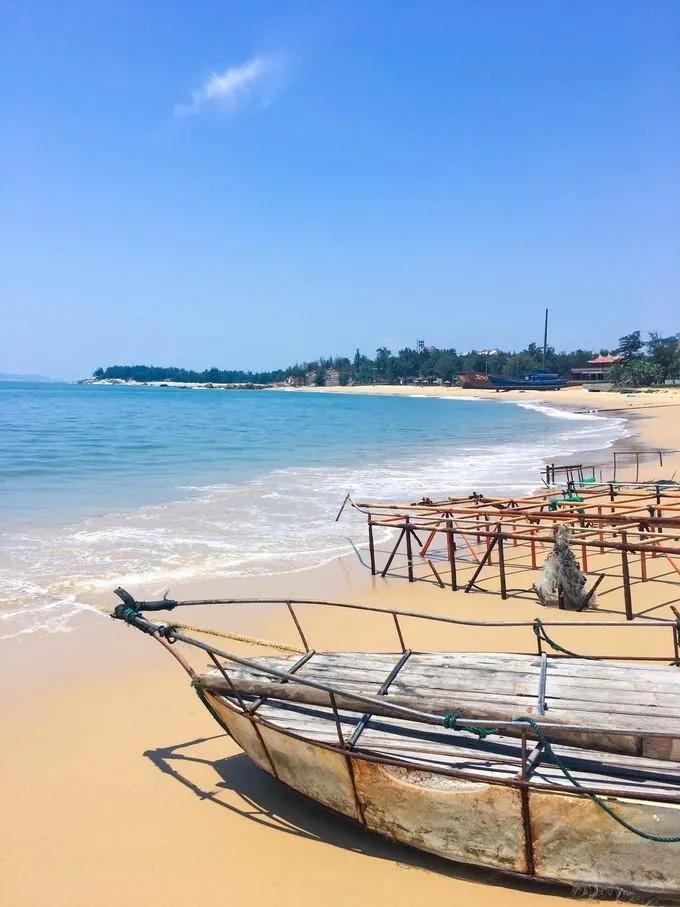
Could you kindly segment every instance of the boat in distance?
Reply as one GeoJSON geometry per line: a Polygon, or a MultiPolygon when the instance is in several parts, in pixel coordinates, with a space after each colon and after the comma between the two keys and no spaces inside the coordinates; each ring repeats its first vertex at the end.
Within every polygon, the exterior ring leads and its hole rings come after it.
{"type": "Polygon", "coordinates": [[[475,622],[418,613],[335,602],[283,600],[222,600],[138,602],[124,590],[116,590],[122,601],[111,615],[151,636],[176,658],[190,677],[196,693],[215,719],[257,766],[292,789],[390,839],[449,860],[539,880],[579,887],[677,897],[680,893],[680,675],[675,622],[655,619],[640,624],[588,621],[550,622],[475,622]],[[144,613],[216,604],[279,605],[290,612],[301,646],[151,619],[144,613]],[[299,612],[306,605],[342,610],[342,616],[384,615],[400,641],[397,651],[319,651],[309,646],[299,612]],[[462,628],[526,628],[533,652],[426,652],[409,649],[403,628],[432,620],[462,628]],[[566,655],[548,634],[548,628],[611,627],[639,634],[642,652],[647,631],[668,635],[669,658],[566,655]],[[207,634],[277,651],[275,655],[238,655],[203,640],[207,634]],[[192,651],[211,657],[208,669],[195,669],[183,653],[192,651]]]}
{"type": "Polygon", "coordinates": [[[458,375],[458,382],[461,387],[468,389],[478,389],[502,391],[507,390],[559,390],[567,386],[570,382],[556,374],[544,372],[534,372],[524,378],[514,378],[507,376],[474,372],[465,372],[458,375]]]}

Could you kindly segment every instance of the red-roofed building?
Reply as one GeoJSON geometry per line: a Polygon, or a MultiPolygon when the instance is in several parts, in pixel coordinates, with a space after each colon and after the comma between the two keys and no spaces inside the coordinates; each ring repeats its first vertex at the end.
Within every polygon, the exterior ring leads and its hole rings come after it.
{"type": "Polygon", "coordinates": [[[601,389],[607,389],[611,384],[611,370],[614,365],[623,361],[623,356],[615,354],[609,355],[604,355],[600,354],[589,361],[587,367],[572,369],[570,383],[581,383],[585,385],[591,385],[601,389]]]}
{"type": "Polygon", "coordinates": [[[588,364],[592,366],[609,367],[619,362],[623,361],[623,356],[617,354],[609,355],[604,355],[600,354],[593,359],[589,360],[588,364]]]}

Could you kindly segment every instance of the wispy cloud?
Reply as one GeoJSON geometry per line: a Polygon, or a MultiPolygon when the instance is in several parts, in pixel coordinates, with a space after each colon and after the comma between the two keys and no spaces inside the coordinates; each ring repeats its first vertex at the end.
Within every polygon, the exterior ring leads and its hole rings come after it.
{"type": "Polygon", "coordinates": [[[278,81],[276,77],[281,68],[281,59],[271,56],[257,55],[241,64],[231,66],[220,72],[213,72],[192,95],[190,102],[176,105],[174,112],[177,117],[194,115],[208,109],[233,110],[240,104],[252,98],[266,104],[271,100],[278,81]]]}

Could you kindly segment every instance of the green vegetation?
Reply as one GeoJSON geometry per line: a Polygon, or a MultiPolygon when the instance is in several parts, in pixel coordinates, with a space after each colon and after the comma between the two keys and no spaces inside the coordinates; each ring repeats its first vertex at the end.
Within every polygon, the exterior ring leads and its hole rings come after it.
{"type": "Polygon", "coordinates": [[[617,352],[623,357],[623,361],[612,367],[612,379],[619,387],[643,387],[662,383],[667,378],[680,378],[680,334],[663,337],[656,332],[650,332],[648,341],[642,341],[640,330],[620,337],[617,352]]]}
{"type": "Polygon", "coordinates": [[[200,383],[267,383],[284,379],[286,373],[282,371],[256,373],[237,370],[225,370],[214,367],[199,372],[175,367],[136,365],[130,366],[117,365],[104,368],[98,368],[93,373],[93,377],[97,379],[117,379],[144,382],[170,381],[175,382],[200,383]]]}
{"type": "MultiPolygon", "coordinates": [[[[424,348],[420,349],[404,348],[395,354],[387,348],[378,348],[374,360],[357,350],[353,358],[331,356],[277,370],[258,372],[212,368],[200,372],[178,368],[140,365],[99,368],[93,374],[94,378],[133,380],[141,382],[162,381],[206,383],[247,383],[264,384],[289,380],[296,383],[319,384],[383,384],[446,381],[454,383],[459,373],[468,371],[522,377],[543,367],[542,348],[531,342],[526,349],[519,351],[471,351],[460,355],[455,349],[424,348]]],[[[623,386],[637,386],[661,382],[667,377],[680,376],[680,334],[665,338],[652,331],[647,342],[642,341],[640,330],[620,338],[617,350],[625,359],[613,369],[614,381],[623,386]]],[[[561,375],[573,368],[583,367],[598,351],[580,349],[570,352],[557,352],[549,346],[544,369],[561,375]]],[[[609,353],[605,348],[599,353],[609,353]]]]}

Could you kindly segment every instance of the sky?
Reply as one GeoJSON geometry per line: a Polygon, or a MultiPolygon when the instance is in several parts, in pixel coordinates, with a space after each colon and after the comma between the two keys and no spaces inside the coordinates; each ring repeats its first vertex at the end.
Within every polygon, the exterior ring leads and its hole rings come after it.
{"type": "Polygon", "coordinates": [[[518,348],[541,339],[544,307],[550,307],[550,342],[558,349],[610,347],[629,330],[680,332],[680,4],[674,0],[548,0],[273,2],[125,2],[0,2],[0,371],[78,378],[110,363],[265,369],[330,355],[416,345],[416,340],[461,351],[487,347],[518,348]]]}

